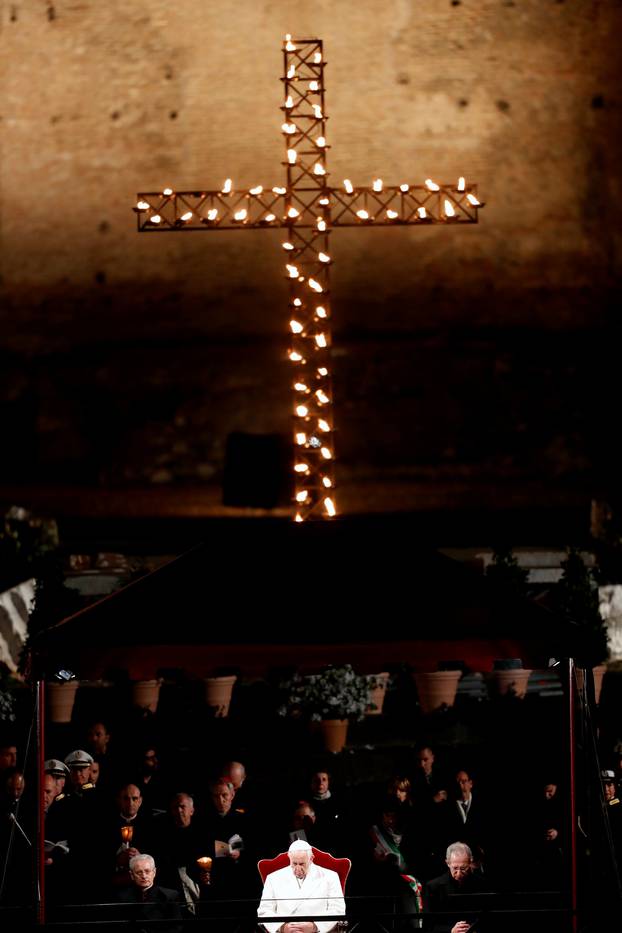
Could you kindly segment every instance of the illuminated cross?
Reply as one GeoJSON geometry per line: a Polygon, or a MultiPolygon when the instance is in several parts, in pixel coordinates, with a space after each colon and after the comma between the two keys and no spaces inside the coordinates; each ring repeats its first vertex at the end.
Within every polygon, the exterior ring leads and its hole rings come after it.
{"type": "Polygon", "coordinates": [[[290,284],[289,315],[291,342],[288,354],[292,369],[296,521],[336,515],[334,487],[333,404],[330,359],[331,347],[329,269],[331,262],[328,243],[331,228],[341,226],[379,226],[476,223],[479,204],[474,187],[460,178],[456,185],[438,185],[428,178],[424,185],[387,186],[377,178],[370,187],[358,187],[346,179],[339,188],[329,187],[326,161],[324,63],[321,40],[293,40],[287,35],[284,44],[284,98],[282,131],[286,141],[285,185],[235,190],[229,178],[220,190],[177,192],[171,189],[139,194],[136,206],[139,232],[211,231],[229,229],[285,228],[286,273],[290,284]]]}

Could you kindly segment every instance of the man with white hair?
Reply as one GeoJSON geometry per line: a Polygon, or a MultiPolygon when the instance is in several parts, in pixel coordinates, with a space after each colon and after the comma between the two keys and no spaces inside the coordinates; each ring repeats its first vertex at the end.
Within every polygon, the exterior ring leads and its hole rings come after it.
{"type": "MultiPolygon", "coordinates": [[[[300,917],[345,916],[345,904],[339,877],[336,872],[314,864],[311,845],[302,840],[296,840],[290,846],[288,852],[290,865],[267,875],[258,911],[258,918],[279,917],[300,917]]],[[[328,933],[336,927],[338,920],[308,920],[262,923],[268,933],[328,933]]]]}

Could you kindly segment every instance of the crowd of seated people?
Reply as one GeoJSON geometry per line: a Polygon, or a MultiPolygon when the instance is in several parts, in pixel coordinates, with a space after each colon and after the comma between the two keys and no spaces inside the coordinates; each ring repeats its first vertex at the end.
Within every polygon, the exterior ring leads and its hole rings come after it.
{"type": "MultiPolygon", "coordinates": [[[[449,770],[427,744],[418,748],[399,773],[392,774],[363,795],[336,786],[326,764],[312,765],[300,786],[291,786],[277,775],[247,775],[243,762],[226,760],[187,773],[162,756],[156,741],[139,742],[135,756],[116,752],[108,726],[95,721],[84,734],[83,748],[53,749],[57,757],[46,759],[44,779],[46,890],[50,904],[124,904],[154,874],[168,904],[174,891],[182,913],[199,915],[219,902],[236,901],[252,915],[261,891],[257,860],[276,856],[297,839],[352,861],[347,895],[381,911],[383,901],[399,911],[415,915],[436,904],[454,882],[460,887],[464,865],[468,862],[469,887],[497,891],[506,886],[555,890],[563,885],[566,853],[563,787],[544,770],[538,784],[529,786],[523,774],[478,774],[467,761],[457,761],[449,770]],[[510,879],[502,869],[507,838],[513,838],[515,871],[510,879]]],[[[11,813],[18,813],[27,833],[34,828],[19,803],[27,797],[16,746],[0,749],[0,791],[3,843],[15,835],[11,813]]],[[[611,809],[622,813],[612,779],[611,809]]]]}

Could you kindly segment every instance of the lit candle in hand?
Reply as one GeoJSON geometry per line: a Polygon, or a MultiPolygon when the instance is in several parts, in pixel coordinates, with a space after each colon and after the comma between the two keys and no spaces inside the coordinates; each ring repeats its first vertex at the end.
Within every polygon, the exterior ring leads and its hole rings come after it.
{"type": "Polygon", "coordinates": [[[197,859],[197,864],[202,874],[202,879],[203,883],[210,884],[210,878],[209,873],[211,869],[212,865],[212,858],[205,856],[197,859]]]}

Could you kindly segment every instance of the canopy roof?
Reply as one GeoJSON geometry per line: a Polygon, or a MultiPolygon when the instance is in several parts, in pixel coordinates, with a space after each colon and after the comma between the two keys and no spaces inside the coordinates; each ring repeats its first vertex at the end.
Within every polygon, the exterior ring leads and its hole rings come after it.
{"type": "Polygon", "coordinates": [[[493,657],[522,656],[525,666],[544,666],[551,655],[569,654],[568,633],[552,613],[528,599],[505,606],[500,614],[486,579],[469,566],[410,543],[408,520],[386,516],[297,525],[287,521],[234,520],[215,522],[207,541],[150,574],[68,618],[41,637],[40,650],[48,674],[52,665],[72,666],[81,677],[101,677],[108,666],[126,666],[133,676],[154,676],[156,668],[182,666],[197,674],[221,665],[258,667],[278,663],[316,664],[355,659],[409,661],[416,667],[435,670],[436,661],[460,657],[474,669],[490,669],[493,657]]]}

